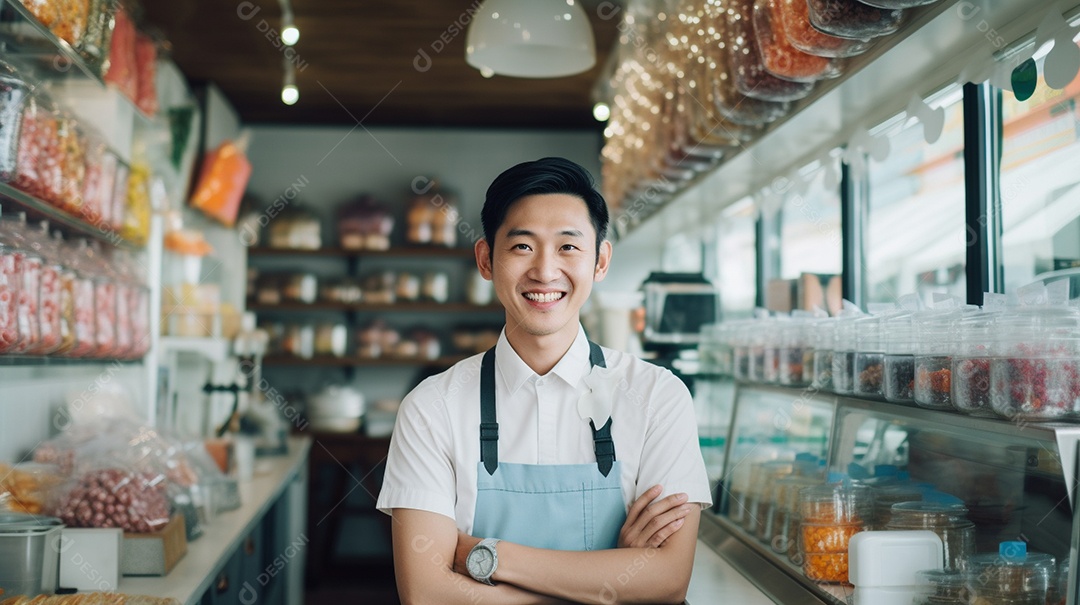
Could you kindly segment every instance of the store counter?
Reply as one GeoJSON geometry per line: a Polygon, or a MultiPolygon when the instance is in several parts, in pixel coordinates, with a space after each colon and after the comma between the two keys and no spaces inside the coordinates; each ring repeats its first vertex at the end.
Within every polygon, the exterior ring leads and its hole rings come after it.
{"type": "Polygon", "coordinates": [[[186,554],[165,577],[122,577],[118,589],[120,593],[172,597],[184,604],[253,602],[257,595],[259,602],[298,603],[302,602],[305,533],[307,486],[307,462],[312,440],[307,437],[291,437],[286,455],[256,459],[254,478],[250,481],[240,483],[241,507],[218,515],[204,529],[203,535],[188,544],[186,554]],[[262,524],[273,506],[273,518],[262,524]],[[251,559],[250,563],[243,562],[245,554],[251,559]]]}
{"type": "Polygon", "coordinates": [[[700,539],[697,543],[694,565],[686,599],[687,605],[708,605],[720,602],[744,605],[773,605],[774,601],[767,596],[700,539]]]}

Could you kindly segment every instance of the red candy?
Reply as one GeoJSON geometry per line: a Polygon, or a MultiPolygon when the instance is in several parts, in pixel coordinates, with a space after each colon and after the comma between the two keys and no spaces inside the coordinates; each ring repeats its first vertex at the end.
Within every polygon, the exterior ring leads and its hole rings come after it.
{"type": "Polygon", "coordinates": [[[53,513],[71,527],[117,527],[129,532],[146,533],[158,530],[168,522],[169,511],[163,483],[157,481],[153,475],[145,473],[136,473],[118,469],[104,469],[86,473],[75,487],[62,500],[62,505],[53,513]]]}

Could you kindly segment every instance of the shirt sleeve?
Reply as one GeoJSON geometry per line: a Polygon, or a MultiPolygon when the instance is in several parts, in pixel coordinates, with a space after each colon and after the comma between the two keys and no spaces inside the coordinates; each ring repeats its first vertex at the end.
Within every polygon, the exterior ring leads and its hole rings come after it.
{"type": "Polygon", "coordinates": [[[688,496],[688,502],[697,502],[708,508],[712,503],[712,491],[706,472],[699,444],[696,418],[690,393],[682,382],[667,370],[663,370],[663,374],[656,383],[650,398],[650,414],[639,468],[636,499],[652,486],[660,484],[664,490],[660,498],[676,493],[685,492],[688,496]]]}
{"type": "Polygon", "coordinates": [[[450,424],[445,404],[432,383],[428,381],[421,384],[404,399],[399,409],[390,445],[383,483],[377,502],[377,509],[389,515],[394,508],[407,508],[429,511],[455,519],[455,473],[452,461],[452,438],[450,434],[450,424]]]}

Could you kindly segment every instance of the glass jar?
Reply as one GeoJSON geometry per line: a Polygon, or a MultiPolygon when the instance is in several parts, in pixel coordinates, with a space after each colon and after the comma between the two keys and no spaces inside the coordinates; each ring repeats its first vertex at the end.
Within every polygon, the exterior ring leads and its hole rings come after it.
{"type": "Polygon", "coordinates": [[[892,505],[892,517],[884,528],[888,530],[931,530],[941,538],[944,549],[944,564],[947,569],[960,569],[964,561],[975,553],[975,525],[967,517],[967,508],[961,504],[948,504],[929,502],[903,502],[892,505]]]}
{"type": "Polygon", "coordinates": [[[795,82],[814,82],[818,80],[840,76],[842,71],[839,63],[835,60],[803,52],[790,44],[781,14],[781,0],[755,0],[753,12],[754,31],[763,67],[770,74],[778,78],[795,82]]]}
{"type": "Polygon", "coordinates": [[[1053,556],[1042,553],[1027,553],[1026,542],[1001,542],[998,554],[984,554],[970,557],[967,568],[977,581],[970,583],[972,602],[988,605],[1045,605],[1051,580],[1056,574],[1056,563],[1053,556]]]}
{"type": "Polygon", "coordinates": [[[31,195],[44,199],[46,194],[45,179],[38,164],[55,138],[55,119],[48,110],[42,93],[35,90],[28,93],[21,108],[20,127],[18,133],[18,147],[15,164],[15,171],[11,182],[13,186],[31,195]]]}
{"type": "Polygon", "coordinates": [[[800,491],[799,504],[801,529],[800,534],[800,553],[803,559],[803,569],[806,576],[813,581],[831,583],[848,583],[848,544],[851,537],[866,528],[872,512],[872,500],[870,488],[845,481],[806,488],[800,491]]]}
{"type": "Polygon", "coordinates": [[[284,277],[281,284],[282,290],[282,300],[310,304],[315,302],[319,291],[318,286],[318,279],[314,274],[308,273],[298,273],[289,275],[284,277]]]}
{"type": "Polygon", "coordinates": [[[883,396],[887,401],[895,403],[910,403],[914,401],[915,367],[914,355],[915,347],[915,336],[911,313],[901,313],[885,318],[882,327],[882,334],[885,350],[884,364],[885,378],[883,386],[883,396]]]}
{"type": "Polygon", "coordinates": [[[765,70],[755,37],[753,22],[753,14],[754,0],[729,0],[727,15],[727,39],[730,46],[730,67],[736,89],[743,95],[765,101],[780,102],[789,102],[804,98],[813,90],[814,82],[795,82],[778,78],[765,70]]]}
{"type": "Polygon", "coordinates": [[[781,19],[784,25],[784,31],[791,45],[802,52],[823,57],[843,58],[861,54],[872,46],[872,41],[837,37],[826,34],[813,27],[810,21],[808,1],[804,0],[769,0],[773,3],[779,5],[781,19]]]}
{"type": "Polygon", "coordinates": [[[971,575],[965,571],[938,569],[916,571],[917,590],[913,605],[971,605],[969,585],[971,581],[971,575]]]}
{"type": "Polygon", "coordinates": [[[761,326],[763,337],[762,383],[771,384],[779,384],[780,346],[781,336],[791,323],[786,318],[766,319],[761,326]]]}
{"type": "Polygon", "coordinates": [[[892,518],[892,508],[894,504],[912,502],[918,502],[923,500],[923,490],[916,485],[905,482],[886,484],[872,487],[874,510],[871,528],[877,531],[884,530],[892,518]]]}
{"type": "Polygon", "coordinates": [[[1052,595],[1047,601],[1053,605],[1067,605],[1068,595],[1068,586],[1070,566],[1070,559],[1066,558],[1060,562],[1056,579],[1052,588],[1052,595]]]}
{"type": "Polygon", "coordinates": [[[769,509],[773,495],[771,491],[773,483],[780,478],[790,474],[793,469],[793,460],[767,460],[752,464],[752,480],[748,497],[748,513],[743,519],[743,526],[746,531],[764,541],[769,509]]]}
{"type": "Polygon", "coordinates": [[[1002,417],[1027,420],[1054,420],[1080,413],[1077,407],[1080,403],[1080,310],[1064,307],[1032,307],[1003,312],[996,330],[995,355],[990,364],[991,402],[994,411],[1002,417]]]}
{"type": "Polygon", "coordinates": [[[316,326],[314,334],[314,354],[338,357],[344,357],[347,349],[348,329],[346,325],[342,323],[325,323],[316,326]]]}
{"type": "Polygon", "coordinates": [[[33,250],[41,259],[38,305],[39,340],[37,344],[25,352],[34,355],[48,355],[59,349],[62,343],[61,282],[60,277],[63,270],[61,256],[55,248],[53,239],[49,235],[49,225],[47,221],[43,221],[35,227],[27,226],[26,239],[33,250]]]}
{"type": "Polygon", "coordinates": [[[83,194],[86,166],[85,138],[76,119],[70,112],[60,111],[57,116],[58,162],[60,180],[57,195],[60,207],[74,216],[82,216],[84,203],[83,194]]]}
{"type": "Polygon", "coordinates": [[[864,397],[873,398],[881,398],[883,394],[884,368],[884,348],[882,340],[882,317],[877,316],[863,318],[854,322],[855,340],[855,350],[853,376],[853,388],[854,394],[864,397]]]}
{"type": "Polygon", "coordinates": [[[282,353],[292,355],[304,359],[310,359],[314,356],[315,348],[315,330],[313,325],[307,324],[288,325],[284,331],[281,343],[282,353]]]}
{"type": "Polygon", "coordinates": [[[0,182],[9,182],[16,178],[20,135],[20,124],[31,86],[13,66],[0,60],[0,123],[6,126],[0,130],[0,182]]]}
{"type": "Polygon", "coordinates": [[[429,272],[424,274],[421,289],[421,295],[424,300],[440,303],[446,303],[449,298],[449,280],[448,275],[444,272],[429,272]]]}
{"type": "Polygon", "coordinates": [[[16,251],[3,236],[0,231],[0,355],[15,351],[20,344],[19,323],[19,301],[22,279],[21,272],[17,270],[18,264],[16,251]]]}
{"type": "Polygon", "coordinates": [[[990,371],[992,349],[997,313],[984,310],[967,316],[961,319],[957,327],[957,350],[951,361],[951,404],[957,410],[974,416],[995,417],[991,404],[990,371]]]}
{"type": "Polygon", "coordinates": [[[82,196],[81,216],[93,226],[109,226],[112,210],[111,196],[115,186],[118,157],[107,149],[103,136],[92,130],[87,130],[85,137],[85,167],[82,196]]]}
{"type": "Polygon", "coordinates": [[[833,390],[839,394],[854,394],[854,378],[856,347],[856,322],[864,316],[858,315],[851,315],[838,318],[834,331],[835,335],[832,362],[832,374],[833,390]]]}
{"type": "Polygon", "coordinates": [[[807,338],[809,327],[808,318],[795,316],[790,322],[783,324],[783,328],[779,335],[780,340],[778,376],[780,385],[799,387],[808,385],[812,379],[812,367],[809,371],[810,380],[806,380],[807,374],[806,363],[813,364],[813,354],[807,338]]]}
{"type": "Polygon", "coordinates": [[[709,32],[711,36],[703,46],[701,53],[707,65],[714,66],[706,72],[705,83],[713,93],[714,105],[720,115],[735,124],[748,127],[759,127],[772,122],[787,114],[792,106],[789,102],[777,102],[748,97],[740,93],[735,85],[731,64],[731,40],[727,32],[727,14],[729,9],[718,3],[706,2],[703,8],[702,27],[703,31],[709,32]]]}
{"type": "Polygon", "coordinates": [[[814,374],[812,384],[813,388],[821,390],[829,390],[833,389],[832,371],[833,367],[833,351],[835,343],[837,319],[829,318],[815,323],[812,329],[814,364],[814,374]]]}
{"type": "Polygon", "coordinates": [[[27,236],[28,229],[25,213],[17,212],[0,215],[0,241],[11,256],[12,267],[10,272],[19,279],[17,303],[16,302],[19,340],[17,345],[10,349],[8,353],[23,354],[39,346],[41,337],[40,324],[40,286],[43,263],[39,254],[35,252],[27,236]]]}
{"type": "Polygon", "coordinates": [[[83,358],[91,356],[95,349],[97,340],[96,335],[97,323],[95,319],[96,308],[94,280],[94,269],[89,260],[89,244],[85,239],[70,243],[66,247],[65,258],[68,266],[74,273],[71,285],[72,314],[74,319],[74,344],[64,355],[71,357],[83,358]]]}
{"type": "Polygon", "coordinates": [[[76,47],[80,54],[87,58],[92,65],[98,69],[98,76],[103,75],[104,63],[109,51],[114,23],[113,15],[116,8],[116,0],[91,0],[90,5],[86,30],[76,47]]]}
{"type": "Polygon", "coordinates": [[[754,327],[747,330],[747,336],[749,360],[749,365],[748,380],[752,382],[765,383],[766,363],[766,323],[762,320],[754,321],[754,327]]]}
{"type": "Polygon", "coordinates": [[[903,11],[877,8],[869,6],[857,0],[807,0],[809,11],[809,20],[813,27],[822,32],[837,37],[863,40],[895,33],[899,28],[904,16],[903,11]]]}
{"type": "Polygon", "coordinates": [[[108,226],[112,231],[119,232],[127,220],[128,208],[127,204],[129,184],[131,177],[131,169],[129,165],[117,158],[115,176],[113,183],[113,190],[110,196],[110,209],[102,215],[108,217],[108,226]]]}
{"type": "Polygon", "coordinates": [[[133,305],[137,305],[138,301],[135,295],[135,280],[126,258],[126,253],[114,249],[108,258],[109,267],[116,285],[117,314],[116,343],[112,356],[121,359],[128,359],[135,348],[136,340],[135,314],[137,310],[133,305]]]}
{"type": "Polygon", "coordinates": [[[778,479],[775,484],[776,498],[776,503],[771,512],[769,522],[770,546],[774,552],[787,555],[790,559],[796,557],[798,552],[800,522],[798,500],[800,491],[805,488],[822,484],[824,479],[817,477],[792,475],[778,479]]]}
{"type": "Polygon", "coordinates": [[[120,308],[117,278],[113,273],[97,242],[92,242],[88,248],[88,262],[93,272],[95,319],[95,339],[96,345],[92,356],[99,358],[115,356],[118,347],[117,332],[119,324],[118,315],[120,308]]]}
{"type": "Polygon", "coordinates": [[[952,355],[955,351],[955,327],[962,311],[957,307],[942,310],[934,309],[918,313],[913,318],[916,338],[914,400],[919,406],[932,409],[951,409],[951,365],[952,355]]]}

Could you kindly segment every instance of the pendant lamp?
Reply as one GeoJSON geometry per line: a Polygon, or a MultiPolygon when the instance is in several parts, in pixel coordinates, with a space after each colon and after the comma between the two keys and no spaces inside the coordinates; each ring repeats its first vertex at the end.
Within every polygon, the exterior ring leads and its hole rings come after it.
{"type": "Polygon", "coordinates": [[[467,33],[466,61],[472,66],[484,72],[489,70],[498,75],[528,78],[552,78],[573,75],[590,69],[596,62],[594,38],[587,15],[576,0],[485,0],[473,17],[467,33]]]}

